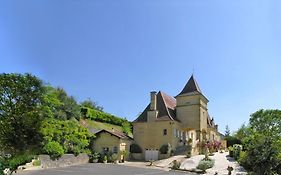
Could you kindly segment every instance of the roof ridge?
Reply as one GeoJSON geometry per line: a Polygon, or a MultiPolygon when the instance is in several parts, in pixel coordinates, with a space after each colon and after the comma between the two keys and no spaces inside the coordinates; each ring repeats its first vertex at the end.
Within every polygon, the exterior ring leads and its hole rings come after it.
{"type": "Polygon", "coordinates": [[[174,120],[171,116],[171,115],[167,107],[166,101],[164,97],[163,98],[163,94],[167,95],[166,94],[160,91],[159,92],[162,98],[165,105],[165,108],[167,112],[170,119],[173,120],[174,120]]]}

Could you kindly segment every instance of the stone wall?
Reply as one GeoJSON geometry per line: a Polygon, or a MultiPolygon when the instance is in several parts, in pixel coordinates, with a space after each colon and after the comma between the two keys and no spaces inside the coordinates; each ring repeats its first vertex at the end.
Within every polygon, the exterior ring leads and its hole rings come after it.
{"type": "Polygon", "coordinates": [[[77,156],[76,156],[72,154],[66,154],[56,160],[52,160],[49,155],[39,155],[39,159],[41,162],[42,169],[43,168],[54,168],[70,166],[75,165],[84,164],[89,162],[89,158],[87,154],[80,154],[77,156]]]}

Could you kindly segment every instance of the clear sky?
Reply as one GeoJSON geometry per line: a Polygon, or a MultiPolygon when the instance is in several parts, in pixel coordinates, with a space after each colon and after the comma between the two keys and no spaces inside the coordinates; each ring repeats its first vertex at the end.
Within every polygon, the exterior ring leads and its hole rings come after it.
{"type": "Polygon", "coordinates": [[[90,98],[104,107],[107,112],[133,120],[146,106],[149,102],[149,91],[160,90],[172,95],[177,95],[182,89],[194,70],[195,76],[202,91],[209,100],[209,113],[219,125],[220,131],[224,132],[227,123],[232,131],[238,128],[243,122],[247,122],[250,114],[261,108],[281,108],[281,0],[259,0],[140,0],[42,0],[17,0],[1,0],[0,5],[0,72],[30,72],[53,85],[62,87],[79,101],[90,98]]]}

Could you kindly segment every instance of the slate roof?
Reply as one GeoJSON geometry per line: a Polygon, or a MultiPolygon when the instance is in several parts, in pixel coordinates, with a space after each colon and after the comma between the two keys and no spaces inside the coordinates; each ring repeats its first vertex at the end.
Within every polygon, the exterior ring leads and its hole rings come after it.
{"type": "MultiPolygon", "coordinates": [[[[178,119],[176,117],[176,100],[175,98],[168,95],[163,92],[159,91],[156,96],[156,110],[158,110],[158,114],[156,117],[156,121],[159,120],[157,121],[169,120],[174,121],[174,120],[178,121],[178,119]]],[[[145,109],[141,114],[134,122],[147,122],[147,113],[150,109],[150,102],[147,107],[145,109]]]]}
{"type": "Polygon", "coordinates": [[[202,93],[197,82],[196,81],[193,75],[192,75],[183,89],[178,95],[180,95],[193,92],[198,92],[202,94],[202,93]]]}

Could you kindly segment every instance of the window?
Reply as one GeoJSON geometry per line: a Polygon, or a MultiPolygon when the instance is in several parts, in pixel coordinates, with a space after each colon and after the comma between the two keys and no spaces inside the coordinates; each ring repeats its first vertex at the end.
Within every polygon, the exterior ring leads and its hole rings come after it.
{"type": "Polygon", "coordinates": [[[178,129],[174,128],[174,137],[177,137],[177,130],[178,129]]]}
{"type": "Polygon", "coordinates": [[[167,135],[167,129],[165,129],[164,128],[163,133],[164,136],[167,135]]]}
{"type": "Polygon", "coordinates": [[[117,146],[114,146],[113,149],[113,153],[118,153],[118,150],[117,146]]]}

